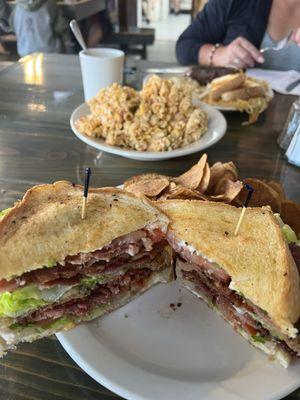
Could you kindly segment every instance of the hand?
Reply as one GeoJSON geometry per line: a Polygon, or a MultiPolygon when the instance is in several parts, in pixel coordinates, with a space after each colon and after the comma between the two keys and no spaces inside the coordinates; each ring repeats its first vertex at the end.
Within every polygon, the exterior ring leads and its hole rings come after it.
{"type": "Polygon", "coordinates": [[[300,28],[296,29],[293,32],[291,39],[291,41],[294,41],[300,48],[300,28]]]}
{"type": "Polygon", "coordinates": [[[215,53],[213,60],[213,64],[217,66],[235,66],[242,69],[243,68],[254,67],[256,62],[263,63],[264,59],[262,55],[259,50],[246,39],[242,37],[239,37],[234,40],[228,45],[223,47],[218,48],[215,53]]]}

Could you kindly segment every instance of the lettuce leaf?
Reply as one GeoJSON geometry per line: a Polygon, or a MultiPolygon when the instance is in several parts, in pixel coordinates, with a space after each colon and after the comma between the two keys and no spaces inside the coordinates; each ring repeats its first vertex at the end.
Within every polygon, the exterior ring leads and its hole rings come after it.
{"type": "Polygon", "coordinates": [[[56,330],[61,329],[66,326],[73,323],[72,319],[68,316],[64,316],[62,317],[57,319],[50,323],[41,325],[36,323],[29,323],[25,325],[19,323],[15,323],[9,326],[10,329],[14,330],[28,328],[32,328],[38,333],[42,333],[46,330],[56,330]]]}
{"type": "MultiPolygon", "coordinates": [[[[45,289],[40,289],[36,286],[31,285],[23,288],[20,288],[12,292],[7,291],[0,294],[0,317],[6,317],[15,318],[27,312],[40,307],[57,301],[69,291],[72,289],[73,285],[58,285],[45,289]]],[[[87,288],[92,288],[99,283],[103,283],[108,280],[108,276],[99,275],[99,276],[83,278],[80,282],[80,284],[87,288]]]]}
{"type": "Polygon", "coordinates": [[[72,320],[71,317],[67,316],[63,316],[63,317],[57,319],[52,322],[45,324],[39,325],[41,324],[31,323],[27,324],[26,327],[31,327],[35,329],[36,329],[37,332],[41,333],[46,330],[56,330],[61,329],[67,325],[70,324],[72,324],[72,320]]]}
{"type": "Polygon", "coordinates": [[[266,342],[266,339],[264,337],[257,335],[253,335],[251,336],[254,341],[257,342],[262,343],[262,344],[266,342]]]}
{"type": "Polygon", "coordinates": [[[19,316],[28,311],[32,310],[41,306],[53,303],[59,300],[63,296],[70,290],[72,289],[73,285],[56,285],[49,288],[40,289],[36,286],[33,285],[18,289],[11,293],[7,292],[0,294],[0,317],[9,317],[14,318],[19,316]]]}
{"type": "MultiPolygon", "coordinates": [[[[40,289],[36,286],[33,285],[20,288],[12,292],[7,291],[0,294],[0,317],[6,317],[15,318],[27,312],[52,303],[57,301],[62,297],[70,290],[72,289],[73,285],[56,285],[46,289],[40,289]]],[[[108,280],[108,276],[99,275],[99,276],[83,278],[80,282],[80,284],[87,288],[92,288],[98,284],[103,283],[108,280]]]]}
{"type": "Polygon", "coordinates": [[[57,264],[57,260],[53,259],[49,259],[46,264],[45,267],[50,268],[56,265],[57,264]]]}
{"type": "Polygon", "coordinates": [[[5,209],[1,211],[0,212],[0,219],[4,217],[12,208],[8,208],[6,209],[5,209]]]}
{"type": "Polygon", "coordinates": [[[0,317],[11,317],[13,318],[21,315],[26,312],[36,308],[48,304],[41,298],[41,291],[36,287],[32,286],[28,286],[17,290],[11,293],[9,292],[5,292],[0,295],[0,317]]]}
{"type": "Polygon", "coordinates": [[[276,218],[280,226],[282,232],[288,244],[295,243],[295,244],[300,245],[300,240],[298,240],[297,236],[293,229],[287,224],[285,224],[281,218],[279,213],[274,213],[274,215],[276,218]]]}
{"type": "Polygon", "coordinates": [[[80,283],[83,285],[90,287],[92,287],[99,283],[104,283],[107,279],[108,278],[102,275],[100,275],[98,276],[88,277],[81,279],[80,283]]]}
{"type": "Polygon", "coordinates": [[[292,228],[289,225],[285,224],[281,227],[281,229],[283,234],[285,238],[288,243],[288,244],[293,243],[297,243],[297,238],[296,234],[292,228]]]}

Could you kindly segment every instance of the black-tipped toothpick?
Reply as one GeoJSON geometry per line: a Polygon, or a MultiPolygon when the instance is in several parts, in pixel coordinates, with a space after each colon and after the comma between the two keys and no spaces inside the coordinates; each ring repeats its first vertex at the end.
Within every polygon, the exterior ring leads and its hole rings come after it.
{"type": "Polygon", "coordinates": [[[248,190],[248,194],[240,215],[236,228],[234,234],[236,237],[238,234],[238,232],[240,228],[240,226],[242,222],[246,209],[247,208],[254,190],[251,185],[245,184],[245,188],[248,190]]]}
{"type": "Polygon", "coordinates": [[[85,171],[85,176],[84,189],[82,207],[81,218],[84,219],[86,215],[86,209],[87,201],[89,186],[90,182],[91,170],[90,168],[86,168],[85,171]]]}

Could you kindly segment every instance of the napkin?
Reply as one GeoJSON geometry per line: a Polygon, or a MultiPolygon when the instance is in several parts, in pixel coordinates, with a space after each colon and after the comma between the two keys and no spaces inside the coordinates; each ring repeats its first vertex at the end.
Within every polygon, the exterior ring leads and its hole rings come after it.
{"type": "Polygon", "coordinates": [[[251,76],[251,77],[268,81],[268,82],[272,89],[279,93],[300,96],[300,84],[294,88],[291,92],[286,92],[286,87],[291,83],[299,79],[300,79],[300,72],[294,70],[284,71],[270,70],[264,69],[255,68],[247,70],[247,75],[251,76]]]}

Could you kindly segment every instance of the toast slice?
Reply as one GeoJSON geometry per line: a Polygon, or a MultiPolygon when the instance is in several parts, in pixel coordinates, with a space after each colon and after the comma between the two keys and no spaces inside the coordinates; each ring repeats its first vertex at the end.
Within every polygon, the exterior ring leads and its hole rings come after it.
{"type": "Polygon", "coordinates": [[[245,83],[246,77],[244,73],[240,73],[226,75],[215,79],[211,82],[210,86],[211,90],[210,91],[209,96],[212,101],[215,101],[220,99],[223,93],[229,92],[239,88],[245,83]]]}
{"type": "Polygon", "coordinates": [[[245,87],[223,93],[221,97],[222,100],[228,102],[238,100],[247,100],[251,98],[257,97],[261,97],[265,96],[265,91],[263,87],[257,86],[253,86],[251,87],[245,87]]]}

